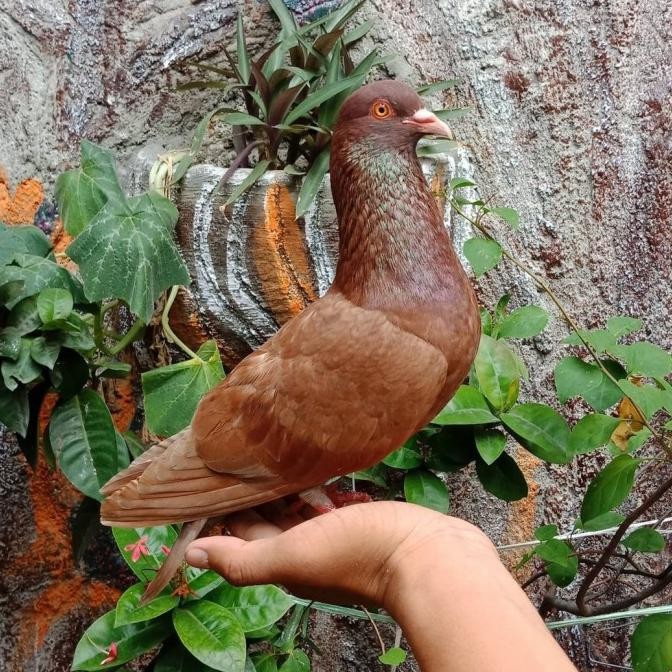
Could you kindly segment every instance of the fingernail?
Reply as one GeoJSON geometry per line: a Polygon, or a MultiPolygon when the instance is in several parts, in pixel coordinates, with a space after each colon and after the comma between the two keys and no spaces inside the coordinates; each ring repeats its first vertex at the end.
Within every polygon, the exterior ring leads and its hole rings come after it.
{"type": "Polygon", "coordinates": [[[208,560],[208,555],[206,551],[200,548],[194,548],[187,551],[185,557],[186,562],[191,565],[198,568],[203,568],[205,569],[209,567],[208,560]]]}

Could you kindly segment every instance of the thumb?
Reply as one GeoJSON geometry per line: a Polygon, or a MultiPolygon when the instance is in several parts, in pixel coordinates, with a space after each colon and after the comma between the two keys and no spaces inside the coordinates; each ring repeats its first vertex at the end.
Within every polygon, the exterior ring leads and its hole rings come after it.
{"type": "Polygon", "coordinates": [[[237,586],[242,586],[278,582],[278,573],[274,559],[275,554],[272,550],[273,539],[264,539],[253,541],[245,541],[237,537],[214,536],[200,539],[191,543],[188,547],[185,556],[186,562],[194,567],[213,570],[220,574],[230,583],[237,586]]]}

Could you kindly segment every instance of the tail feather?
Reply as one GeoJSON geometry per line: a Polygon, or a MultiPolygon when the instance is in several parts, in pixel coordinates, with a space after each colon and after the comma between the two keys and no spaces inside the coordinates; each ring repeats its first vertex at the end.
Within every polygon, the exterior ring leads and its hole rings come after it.
{"type": "Polygon", "coordinates": [[[188,522],[183,525],[176,541],[172,547],[169,554],[154,578],[148,585],[140,601],[141,606],[147,603],[156,597],[168,584],[175,574],[183,561],[186,551],[187,546],[198,537],[207,521],[207,517],[190,522],[188,522]]]}

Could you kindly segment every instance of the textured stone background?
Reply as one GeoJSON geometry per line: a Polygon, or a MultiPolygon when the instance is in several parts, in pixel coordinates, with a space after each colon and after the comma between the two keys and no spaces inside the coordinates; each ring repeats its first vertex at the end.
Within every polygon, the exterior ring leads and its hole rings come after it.
{"type": "MultiPolygon", "coordinates": [[[[672,299],[672,6],[664,0],[547,0],[543,3],[524,0],[368,0],[363,13],[379,17],[373,39],[400,56],[389,72],[409,81],[456,77],[463,83],[435,104],[472,106],[473,114],[452,124],[465,147],[457,158],[457,172],[484,185],[482,194],[520,210],[524,223],[520,234],[505,236],[516,253],[552,279],[554,287],[585,327],[599,323],[603,315],[619,313],[645,316],[647,335],[668,349],[672,344],[669,304],[672,299]]],[[[171,90],[179,78],[174,68],[190,58],[211,59],[232,34],[232,21],[240,9],[259,44],[265,43],[274,25],[265,2],[224,0],[8,0],[0,8],[0,161],[9,177],[9,191],[0,193],[2,216],[19,207],[12,190],[29,177],[42,181],[49,201],[55,175],[76,161],[78,140],[84,136],[116,150],[128,166],[140,152],[149,157],[159,149],[183,146],[202,114],[219,102],[215,95],[171,90]]],[[[0,667],[11,671],[65,671],[78,635],[97,613],[109,607],[124,579],[120,567],[100,565],[110,542],[102,535],[78,566],[69,552],[69,520],[78,498],[67,485],[41,468],[31,476],[10,437],[0,441],[0,555],[7,562],[0,581],[0,667]]],[[[578,496],[594,469],[594,459],[560,470],[541,468],[529,459],[525,467],[536,483],[528,500],[508,508],[470,485],[469,473],[452,478],[454,511],[484,526],[498,542],[529,538],[535,521],[558,520],[566,524],[574,518],[578,496]]],[[[325,654],[316,658],[315,670],[378,670],[368,628],[320,620],[314,633],[325,654]]],[[[608,670],[590,658],[624,664],[624,637],[576,629],[562,637],[581,669],[608,670]]],[[[551,398],[552,369],[564,330],[557,323],[523,352],[536,384],[523,390],[530,398],[551,398]]],[[[482,289],[486,303],[508,289],[516,302],[545,302],[528,282],[507,267],[482,289]]],[[[203,159],[224,164],[229,155],[226,140],[214,139],[207,144],[203,159]]],[[[28,182],[17,194],[30,200],[39,188],[28,182]]],[[[467,232],[456,227],[455,239],[462,240],[467,232]]]]}

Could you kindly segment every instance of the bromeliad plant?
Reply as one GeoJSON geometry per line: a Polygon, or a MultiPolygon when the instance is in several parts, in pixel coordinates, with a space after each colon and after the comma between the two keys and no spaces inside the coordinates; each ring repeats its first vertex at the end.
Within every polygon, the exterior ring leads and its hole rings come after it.
{"type": "MultiPolygon", "coordinates": [[[[237,168],[251,168],[250,172],[232,192],[224,206],[229,205],[252,186],[267,170],[283,170],[289,174],[301,176],[302,184],[296,204],[296,217],[302,217],[310,207],[329,167],[331,133],[340,107],[346,98],[364,83],[374,68],[390,62],[392,55],[379,55],[376,47],[356,63],[351,54],[352,47],[368,33],[375,23],[370,19],[348,29],[349,22],[365,0],[352,0],[336,11],[300,27],[281,0],[269,0],[282,26],[277,41],[263,53],[253,56],[248,49],[241,15],[237,21],[235,57],[226,48],[222,51],[227,62],[224,67],[195,63],[191,66],[217,77],[190,81],[177,88],[184,90],[199,88],[220,89],[225,96],[236,94],[243,109],[224,107],[213,110],[202,121],[196,138],[215,116],[230,125],[236,156],[223,179],[227,180],[237,168]]],[[[184,175],[195,152],[193,147],[190,152],[176,154],[172,159],[176,163],[172,177],[164,164],[162,174],[167,182],[166,190],[184,175]]],[[[454,146],[450,141],[435,141],[420,149],[423,155],[436,154],[454,146]]],[[[423,95],[454,87],[456,80],[447,80],[422,87],[417,91],[423,95]]],[[[454,118],[463,112],[459,108],[434,111],[442,119],[454,118]]]]}

